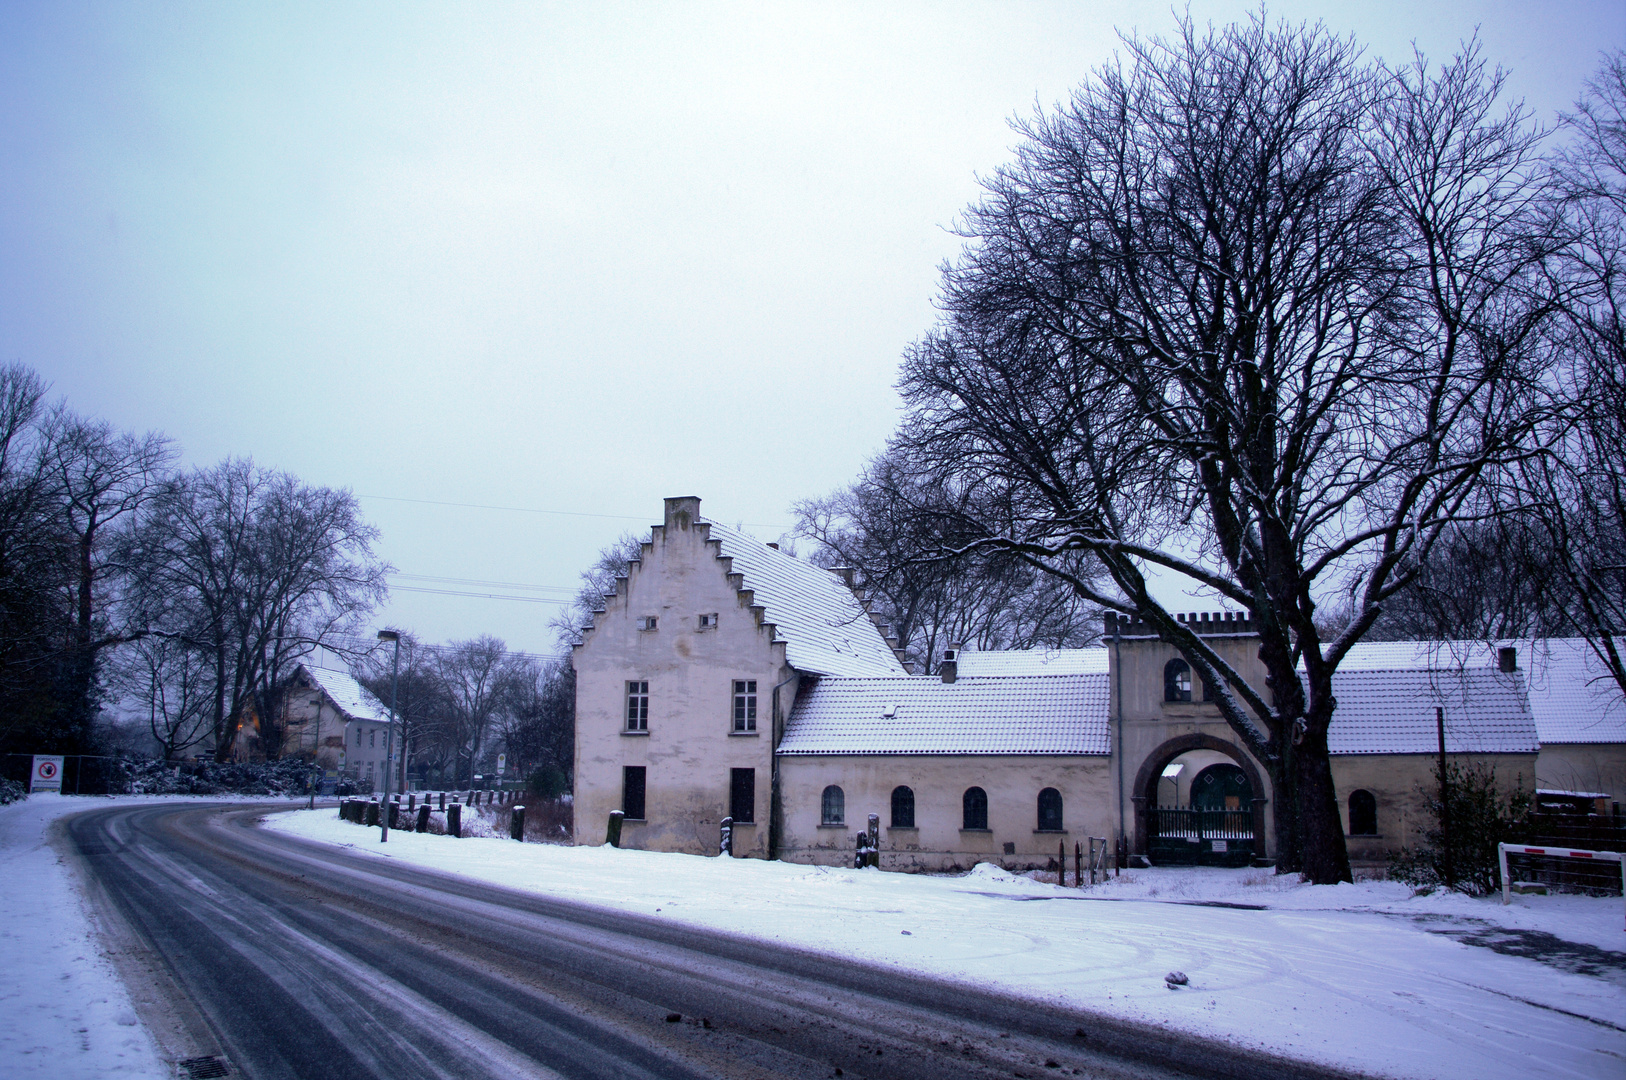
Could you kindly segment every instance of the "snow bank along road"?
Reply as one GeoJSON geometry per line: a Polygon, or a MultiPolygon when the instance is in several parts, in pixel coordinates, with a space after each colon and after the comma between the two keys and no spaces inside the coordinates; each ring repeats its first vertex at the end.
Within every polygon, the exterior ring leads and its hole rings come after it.
{"type": "Polygon", "coordinates": [[[488,885],[467,878],[346,852],[251,826],[260,811],[231,807],[156,805],[97,810],[69,819],[66,830],[118,926],[162,956],[176,1012],[154,1025],[173,1057],[219,1055],[249,1077],[358,1080],[364,1077],[835,1077],[1332,1077],[1350,1075],[1143,1027],[739,938],[488,885]]]}

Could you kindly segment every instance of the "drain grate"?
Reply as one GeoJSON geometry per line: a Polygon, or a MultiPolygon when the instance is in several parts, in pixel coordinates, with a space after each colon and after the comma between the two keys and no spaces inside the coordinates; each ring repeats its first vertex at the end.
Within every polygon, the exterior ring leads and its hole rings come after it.
{"type": "Polygon", "coordinates": [[[183,1080],[211,1080],[215,1078],[228,1077],[231,1073],[230,1067],[227,1061],[217,1056],[201,1056],[178,1061],[178,1076],[183,1080]]]}

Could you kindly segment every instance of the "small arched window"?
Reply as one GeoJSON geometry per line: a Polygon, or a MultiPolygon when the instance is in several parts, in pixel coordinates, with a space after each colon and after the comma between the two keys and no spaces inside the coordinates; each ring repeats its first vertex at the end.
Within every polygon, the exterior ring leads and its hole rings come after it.
{"type": "Polygon", "coordinates": [[[982,788],[974,786],[967,789],[963,796],[963,820],[962,829],[967,830],[988,830],[988,808],[986,792],[982,788]]]}
{"type": "Polygon", "coordinates": [[[1063,801],[1060,792],[1054,788],[1045,788],[1038,795],[1038,830],[1042,832],[1063,832],[1063,801]]]}
{"type": "Polygon", "coordinates": [[[891,828],[915,828],[915,800],[913,790],[907,786],[898,786],[891,792],[891,828]]]}
{"type": "Polygon", "coordinates": [[[1165,683],[1164,698],[1165,702],[1188,702],[1192,700],[1192,687],[1191,670],[1188,663],[1183,659],[1175,658],[1166,663],[1164,674],[1165,683]]]}
{"type": "Polygon", "coordinates": [[[844,793],[841,787],[834,785],[830,785],[823,790],[821,800],[821,825],[844,825],[844,793]]]}
{"type": "Polygon", "coordinates": [[[1366,790],[1355,790],[1349,796],[1349,834],[1360,836],[1374,836],[1378,834],[1376,801],[1374,795],[1366,790]]]}

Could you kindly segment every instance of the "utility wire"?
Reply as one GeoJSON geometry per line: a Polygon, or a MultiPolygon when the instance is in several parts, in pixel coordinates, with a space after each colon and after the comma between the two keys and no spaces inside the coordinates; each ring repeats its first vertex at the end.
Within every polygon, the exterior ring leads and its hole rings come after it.
{"type": "MultiPolygon", "coordinates": [[[[619,515],[485,504],[474,504],[461,502],[358,494],[357,498],[462,508],[469,508],[538,514],[642,522],[648,524],[648,515],[619,515]]],[[[751,523],[739,522],[743,525],[787,531],[792,527],[781,523],[751,523]]]]}

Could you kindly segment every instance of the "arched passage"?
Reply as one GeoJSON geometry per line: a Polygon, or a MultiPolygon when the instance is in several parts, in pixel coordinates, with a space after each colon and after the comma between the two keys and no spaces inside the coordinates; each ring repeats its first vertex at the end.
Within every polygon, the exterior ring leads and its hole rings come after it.
{"type": "Polygon", "coordinates": [[[1148,857],[1154,830],[1153,814],[1157,812],[1157,785],[1165,767],[1177,757],[1192,750],[1214,750],[1231,759],[1241,771],[1251,791],[1252,856],[1256,859],[1266,857],[1265,826],[1266,786],[1254,760],[1235,744],[1205,734],[1187,734],[1164,742],[1143,759],[1130,792],[1134,808],[1135,821],[1132,854],[1148,857]]]}

